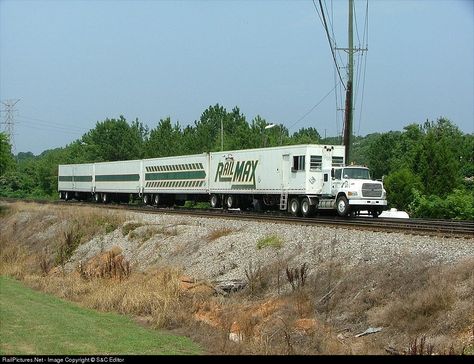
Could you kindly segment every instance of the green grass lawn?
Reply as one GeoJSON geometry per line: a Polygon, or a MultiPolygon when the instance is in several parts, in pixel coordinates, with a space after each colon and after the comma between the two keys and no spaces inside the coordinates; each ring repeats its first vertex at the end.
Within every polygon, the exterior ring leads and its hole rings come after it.
{"type": "Polygon", "coordinates": [[[187,338],[163,333],[138,326],[128,317],[112,313],[103,313],[80,307],[75,304],[30,289],[14,279],[0,276],[0,354],[11,354],[41,355],[52,354],[65,355],[118,354],[173,355],[200,354],[201,350],[198,346],[187,338]]]}

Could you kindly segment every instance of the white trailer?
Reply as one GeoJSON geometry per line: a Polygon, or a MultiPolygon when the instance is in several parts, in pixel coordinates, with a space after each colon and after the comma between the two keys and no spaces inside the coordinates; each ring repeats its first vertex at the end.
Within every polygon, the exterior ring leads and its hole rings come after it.
{"type": "Polygon", "coordinates": [[[340,146],[310,145],[295,145],[278,147],[210,153],[210,182],[211,206],[216,207],[221,205],[230,208],[252,203],[258,207],[278,205],[281,210],[286,210],[290,199],[293,205],[293,213],[299,214],[300,203],[304,203],[305,208],[304,214],[310,214],[310,206],[315,206],[315,200],[305,200],[323,194],[324,180],[329,181],[332,165],[343,165],[344,157],[344,147],[340,146]]]}
{"type": "Polygon", "coordinates": [[[126,197],[132,194],[140,195],[143,188],[142,168],[143,160],[129,160],[127,161],[104,162],[94,163],[94,185],[93,190],[94,198],[98,201],[102,200],[105,203],[112,199],[117,199],[117,197],[126,197]]]}
{"type": "Polygon", "coordinates": [[[72,165],[60,165],[58,169],[58,189],[60,198],[68,200],[72,198],[81,198],[93,192],[94,166],[93,164],[74,164],[72,165]]]}
{"type": "Polygon", "coordinates": [[[170,157],[147,159],[143,160],[142,178],[144,182],[143,191],[143,203],[158,205],[164,203],[176,203],[180,204],[189,199],[196,200],[197,195],[202,195],[203,199],[207,198],[208,193],[209,165],[209,157],[208,153],[194,155],[170,157]]]}
{"type": "Polygon", "coordinates": [[[270,207],[287,210],[294,215],[310,216],[316,209],[328,209],[335,210],[342,216],[366,210],[377,216],[386,208],[385,191],[381,182],[370,180],[369,170],[364,167],[344,166],[344,146],[308,144],[243,150],[226,151],[183,156],[138,160],[59,166],[58,187],[61,199],[86,198],[88,192],[98,201],[107,202],[111,200],[128,200],[129,196],[142,198],[145,204],[181,204],[188,200],[201,201],[208,200],[213,208],[253,208],[257,210],[270,207]]]}

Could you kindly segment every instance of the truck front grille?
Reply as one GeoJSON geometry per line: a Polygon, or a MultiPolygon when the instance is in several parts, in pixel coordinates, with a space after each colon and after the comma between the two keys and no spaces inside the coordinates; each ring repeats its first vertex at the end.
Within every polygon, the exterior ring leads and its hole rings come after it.
{"type": "Polygon", "coordinates": [[[382,189],[382,185],[378,183],[364,183],[362,186],[362,197],[382,197],[382,193],[383,193],[382,189]]]}

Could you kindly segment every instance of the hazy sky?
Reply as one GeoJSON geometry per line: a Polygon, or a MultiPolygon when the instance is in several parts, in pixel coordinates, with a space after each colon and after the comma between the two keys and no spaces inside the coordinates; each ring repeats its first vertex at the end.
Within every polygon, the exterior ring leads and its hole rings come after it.
{"type": "MultiPolygon", "coordinates": [[[[279,1],[26,1],[0,0],[0,100],[21,99],[16,106],[14,139],[17,152],[28,151],[38,154],[47,149],[63,146],[79,138],[99,121],[124,115],[130,122],[136,118],[153,128],[161,118],[169,117],[183,126],[193,123],[208,106],[219,103],[229,111],[237,105],[249,122],[258,114],[270,123],[282,123],[292,132],[304,127],[315,127],[323,137],[337,135],[342,129],[342,112],[337,112],[334,65],[325,32],[315,7],[319,0],[279,1]]],[[[474,133],[474,0],[368,0],[368,51],[362,58],[367,67],[361,67],[354,116],[354,132],[358,135],[401,129],[410,123],[447,117],[465,133],[474,133]]],[[[325,0],[328,21],[338,47],[347,47],[347,0],[325,0]]],[[[357,27],[354,44],[363,47],[366,1],[356,0],[357,27]]],[[[346,55],[341,50],[337,55],[342,67],[346,61],[346,55]]]]}

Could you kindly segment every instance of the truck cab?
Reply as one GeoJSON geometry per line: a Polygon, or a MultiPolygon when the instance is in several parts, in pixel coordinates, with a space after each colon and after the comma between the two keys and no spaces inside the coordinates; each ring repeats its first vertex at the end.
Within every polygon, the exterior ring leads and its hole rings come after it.
{"type": "Polygon", "coordinates": [[[335,197],[335,205],[338,215],[343,216],[357,214],[364,210],[368,211],[372,216],[377,217],[381,214],[383,210],[387,208],[386,193],[382,182],[378,181],[372,179],[368,168],[363,166],[353,166],[349,166],[334,168],[331,171],[331,195],[335,197]]]}

